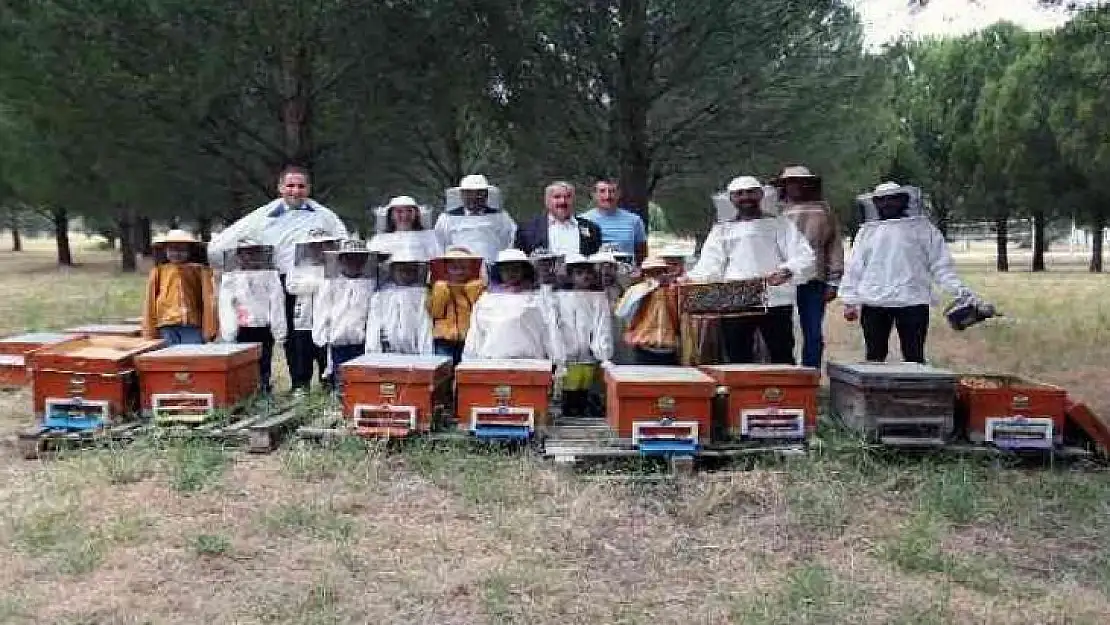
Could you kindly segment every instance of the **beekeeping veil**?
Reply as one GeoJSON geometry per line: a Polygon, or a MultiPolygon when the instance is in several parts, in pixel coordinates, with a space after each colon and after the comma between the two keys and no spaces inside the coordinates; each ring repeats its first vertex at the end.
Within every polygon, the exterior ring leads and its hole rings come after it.
{"type": "Polygon", "coordinates": [[[188,245],[188,255],[185,263],[208,265],[208,260],[203,243],[184,230],[176,229],[169,231],[166,235],[154,239],[152,245],[155,264],[163,264],[169,262],[167,250],[170,244],[188,245]]]}
{"type": "Polygon", "coordinates": [[[751,176],[740,176],[730,181],[725,190],[715,193],[712,197],[716,215],[716,223],[726,223],[737,219],[738,210],[731,200],[730,196],[732,192],[760,187],[763,191],[763,197],[761,203],[761,210],[764,214],[771,215],[778,214],[778,204],[779,192],[777,188],[772,185],[764,185],[757,179],[751,176]]]}
{"type": "Polygon", "coordinates": [[[390,256],[385,265],[385,269],[382,273],[382,284],[390,286],[421,287],[427,285],[429,262],[413,249],[403,249],[390,256]]]}
{"type": "Polygon", "coordinates": [[[325,253],[325,274],[327,278],[332,279],[343,277],[350,279],[360,279],[377,280],[379,276],[379,269],[384,255],[380,253],[369,251],[363,241],[349,240],[343,242],[339,249],[325,253]]]}
{"type": "Polygon", "coordinates": [[[319,267],[323,268],[326,263],[326,252],[339,250],[341,238],[330,234],[322,230],[311,230],[305,240],[296,243],[294,268],[319,267]]]}
{"type": "Polygon", "coordinates": [[[558,254],[541,247],[534,249],[530,257],[531,262],[535,268],[537,280],[542,285],[553,285],[559,283],[562,277],[565,276],[564,255],[558,254]]]}
{"type": "Polygon", "coordinates": [[[927,216],[920,188],[907,185],[903,185],[893,182],[884,182],[876,187],[872,192],[857,196],[856,201],[857,209],[861,223],[865,223],[879,221],[881,216],[876,204],[876,199],[888,198],[896,196],[904,196],[906,203],[905,211],[900,218],[917,217],[927,216]]]}
{"type": "Polygon", "coordinates": [[[389,213],[394,207],[403,206],[410,206],[417,209],[421,226],[425,230],[430,230],[434,225],[434,212],[432,208],[426,205],[420,204],[410,196],[399,196],[393,198],[385,205],[374,208],[375,226],[375,233],[380,234],[388,233],[389,227],[389,213]]]}
{"type": "Polygon", "coordinates": [[[502,210],[502,194],[499,188],[489,184],[486,178],[481,175],[468,175],[462,179],[459,186],[449,188],[445,190],[445,199],[444,212],[464,208],[462,193],[465,190],[483,190],[487,192],[486,206],[495,210],[502,210]]]}
{"type": "Polygon", "coordinates": [[[223,266],[227,272],[241,271],[266,271],[275,270],[273,246],[262,244],[252,239],[243,238],[239,240],[234,248],[224,251],[223,266]]]}

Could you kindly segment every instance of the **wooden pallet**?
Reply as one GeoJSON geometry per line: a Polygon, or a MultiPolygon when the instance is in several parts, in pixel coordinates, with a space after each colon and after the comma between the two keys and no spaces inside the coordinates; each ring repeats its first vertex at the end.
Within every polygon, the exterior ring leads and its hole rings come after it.
{"type": "Polygon", "coordinates": [[[250,415],[234,414],[195,426],[155,424],[148,420],[131,421],[94,430],[74,432],[37,426],[20,433],[16,439],[21,454],[26,460],[54,456],[59,451],[128,444],[142,438],[154,441],[202,439],[233,447],[246,447],[251,453],[271,453],[294,430],[304,421],[305,414],[295,401],[255,404],[250,415]]]}
{"type": "MultiPolygon", "coordinates": [[[[543,456],[561,466],[582,468],[599,463],[626,463],[639,459],[651,457],[642,454],[630,438],[615,437],[603,419],[596,417],[556,417],[553,426],[547,430],[543,448],[543,456]]],[[[805,443],[758,443],[741,442],[707,445],[692,455],[669,456],[662,458],[672,474],[687,474],[706,464],[705,460],[724,460],[748,456],[769,455],[804,455],[806,451],[805,443]]]]}
{"type": "Polygon", "coordinates": [[[467,432],[456,428],[453,420],[442,422],[438,429],[431,432],[411,435],[403,438],[369,438],[360,435],[351,428],[348,423],[338,411],[334,411],[320,416],[296,429],[294,437],[299,440],[326,445],[352,439],[374,440],[393,445],[400,445],[407,441],[437,442],[455,444],[477,443],[476,439],[467,432]]]}

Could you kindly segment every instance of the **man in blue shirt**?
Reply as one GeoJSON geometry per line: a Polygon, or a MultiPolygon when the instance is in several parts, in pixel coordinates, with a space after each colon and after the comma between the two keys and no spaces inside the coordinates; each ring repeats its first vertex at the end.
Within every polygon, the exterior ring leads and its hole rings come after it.
{"type": "Polygon", "coordinates": [[[594,193],[595,207],[581,216],[596,224],[601,231],[602,243],[614,245],[622,253],[633,255],[637,267],[647,255],[647,238],[645,224],[638,214],[618,207],[619,185],[616,180],[603,180],[596,182],[594,193]]]}

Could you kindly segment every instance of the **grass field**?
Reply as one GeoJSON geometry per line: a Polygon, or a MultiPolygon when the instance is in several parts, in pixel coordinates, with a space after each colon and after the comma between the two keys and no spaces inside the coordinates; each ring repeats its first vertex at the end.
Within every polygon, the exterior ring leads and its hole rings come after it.
{"type": "MultiPolygon", "coordinates": [[[[269,456],[246,456],[199,444],[85,453],[45,464],[18,459],[10,435],[29,422],[27,393],[0,394],[0,560],[0,623],[652,623],[899,623],[1105,623],[1110,612],[1110,475],[1106,472],[1007,468],[969,459],[910,459],[884,454],[840,435],[807,459],[755,465],[751,470],[652,484],[588,480],[562,473],[533,458],[419,448],[398,456],[360,445],[286,449],[269,456]]],[[[1012,370],[1064,384],[1099,410],[1110,411],[1107,276],[1091,276],[1060,258],[1050,274],[988,273],[989,258],[963,258],[966,277],[1011,316],[1000,323],[958,334],[937,323],[929,345],[931,358],[956,367],[1012,370]]],[[[77,269],[56,271],[49,247],[0,255],[0,334],[136,315],[142,277],[117,275],[110,256],[79,248],[77,269]]],[[[859,358],[860,330],[841,321],[835,303],[829,321],[831,357],[859,358]]]]}

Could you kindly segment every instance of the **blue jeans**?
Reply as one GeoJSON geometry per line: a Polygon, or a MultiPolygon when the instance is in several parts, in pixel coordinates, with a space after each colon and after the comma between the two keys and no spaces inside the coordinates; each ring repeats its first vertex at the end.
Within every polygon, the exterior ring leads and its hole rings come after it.
{"type": "Polygon", "coordinates": [[[159,336],[169,345],[192,344],[203,344],[204,340],[199,327],[190,325],[171,325],[167,326],[162,326],[158,328],[159,336]]]}
{"type": "Polygon", "coordinates": [[[802,365],[809,367],[820,368],[822,360],[824,344],[823,337],[823,324],[827,302],[825,298],[829,287],[825,281],[812,280],[797,287],[797,306],[803,342],[802,355],[802,365]]]}
{"type": "Polygon", "coordinates": [[[464,345],[464,342],[449,341],[441,339],[434,339],[433,343],[435,356],[447,356],[452,358],[453,364],[459,364],[464,345]]]}
{"type": "Polygon", "coordinates": [[[365,345],[361,343],[347,345],[329,345],[332,364],[332,370],[336,389],[342,390],[342,381],[340,365],[361,356],[365,353],[365,345]]]}

